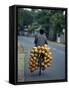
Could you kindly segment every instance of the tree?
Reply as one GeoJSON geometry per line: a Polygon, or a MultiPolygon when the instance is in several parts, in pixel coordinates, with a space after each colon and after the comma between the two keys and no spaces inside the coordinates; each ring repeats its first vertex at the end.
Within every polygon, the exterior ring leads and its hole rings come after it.
{"type": "Polygon", "coordinates": [[[22,9],[24,8],[19,8],[18,11],[18,26],[21,27],[27,26],[31,24],[32,24],[33,20],[33,18],[31,14],[31,11],[27,10],[22,9]]]}
{"type": "Polygon", "coordinates": [[[58,12],[55,11],[53,15],[51,17],[51,22],[55,27],[56,31],[59,33],[61,33],[63,28],[65,28],[65,16],[63,15],[63,11],[56,11],[58,12]]]}
{"type": "Polygon", "coordinates": [[[63,12],[65,11],[61,10],[55,10],[41,9],[31,9],[29,10],[25,8],[19,8],[18,11],[18,26],[20,30],[21,26],[23,28],[25,26],[30,26],[29,32],[30,31],[31,32],[35,32],[35,28],[39,28],[37,27],[42,26],[42,28],[45,28],[45,32],[47,32],[49,34],[50,31],[54,33],[53,35],[55,35],[53,37],[55,38],[57,33],[61,33],[63,28],[65,28],[65,15],[63,15],[63,12]]]}

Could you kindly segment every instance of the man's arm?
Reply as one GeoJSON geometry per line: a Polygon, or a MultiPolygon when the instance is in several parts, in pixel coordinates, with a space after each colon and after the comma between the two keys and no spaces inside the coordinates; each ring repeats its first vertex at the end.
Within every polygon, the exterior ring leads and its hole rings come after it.
{"type": "Polygon", "coordinates": [[[48,44],[46,35],[45,38],[45,44],[48,44]]]}
{"type": "Polygon", "coordinates": [[[36,47],[37,45],[37,35],[35,35],[35,40],[34,41],[36,47]]]}

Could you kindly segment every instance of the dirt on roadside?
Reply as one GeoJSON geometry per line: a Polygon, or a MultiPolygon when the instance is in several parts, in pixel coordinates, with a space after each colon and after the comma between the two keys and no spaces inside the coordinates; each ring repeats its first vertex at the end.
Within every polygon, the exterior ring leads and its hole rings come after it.
{"type": "Polygon", "coordinates": [[[21,81],[23,82],[24,80],[24,49],[19,43],[18,46],[18,81],[22,82],[21,81]]]}

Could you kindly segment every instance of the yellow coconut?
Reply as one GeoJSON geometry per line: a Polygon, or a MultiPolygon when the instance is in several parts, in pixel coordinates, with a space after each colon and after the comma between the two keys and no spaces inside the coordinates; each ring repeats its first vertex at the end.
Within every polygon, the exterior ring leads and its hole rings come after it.
{"type": "Polygon", "coordinates": [[[32,73],[35,69],[36,68],[31,68],[30,72],[31,71],[32,73]]]}
{"type": "Polygon", "coordinates": [[[50,52],[51,52],[51,50],[48,46],[47,51],[50,52]]]}
{"type": "Polygon", "coordinates": [[[36,57],[34,55],[33,59],[36,60],[36,57]]]}
{"type": "Polygon", "coordinates": [[[49,51],[49,55],[52,55],[51,51],[50,53],[49,51]]]}
{"type": "Polygon", "coordinates": [[[34,64],[32,64],[32,66],[34,69],[36,65],[34,64]]]}
{"type": "Polygon", "coordinates": [[[44,60],[48,59],[46,58],[48,57],[44,57],[44,60]]]}
{"type": "Polygon", "coordinates": [[[41,53],[43,51],[40,50],[37,52],[41,53]]]}
{"type": "Polygon", "coordinates": [[[35,51],[33,52],[36,52],[37,54],[38,50],[37,48],[33,50],[35,51]]]}
{"type": "Polygon", "coordinates": [[[43,51],[44,50],[44,46],[41,46],[41,50],[43,51]]]}
{"type": "Polygon", "coordinates": [[[44,50],[47,52],[48,47],[44,47],[44,50]]]}
{"type": "Polygon", "coordinates": [[[48,58],[52,60],[52,55],[51,57],[48,58]]]}
{"type": "Polygon", "coordinates": [[[32,53],[29,55],[32,57],[34,57],[34,54],[32,53]]]}
{"type": "Polygon", "coordinates": [[[34,50],[38,47],[34,47],[32,49],[34,50]]]}
{"type": "Polygon", "coordinates": [[[46,62],[49,62],[50,60],[51,59],[47,59],[46,62]]]}
{"type": "Polygon", "coordinates": [[[42,48],[39,46],[36,48],[39,50],[42,48]]]}
{"type": "Polygon", "coordinates": [[[29,65],[32,65],[32,62],[29,62],[29,65]]]}
{"type": "Polygon", "coordinates": [[[33,59],[32,64],[35,64],[37,62],[34,60],[33,59]]]}
{"type": "Polygon", "coordinates": [[[48,55],[46,52],[45,54],[46,58],[48,55]]]}
{"type": "Polygon", "coordinates": [[[31,53],[34,53],[34,50],[32,48],[31,53]]]}
{"type": "Polygon", "coordinates": [[[38,62],[36,62],[36,67],[38,64],[38,62]]]}
{"type": "Polygon", "coordinates": [[[50,63],[46,64],[49,66],[52,64],[50,63]]]}
{"type": "Polygon", "coordinates": [[[43,62],[40,64],[44,66],[44,62],[43,62]]]}
{"type": "Polygon", "coordinates": [[[44,49],[43,51],[40,52],[44,54],[45,54],[45,53],[44,49]]]}
{"type": "Polygon", "coordinates": [[[37,54],[34,54],[35,57],[37,57],[37,54]]]}
{"type": "Polygon", "coordinates": [[[48,53],[47,57],[50,58],[50,55],[48,53]]]}
{"type": "Polygon", "coordinates": [[[45,63],[49,61],[45,60],[44,60],[45,63]]]}
{"type": "Polygon", "coordinates": [[[43,46],[46,48],[49,46],[46,44],[43,46]]]}
{"type": "Polygon", "coordinates": [[[33,58],[30,58],[30,62],[34,61],[33,60],[33,58]]]}
{"type": "Polygon", "coordinates": [[[49,66],[45,65],[43,66],[46,68],[49,66]]]}
{"type": "Polygon", "coordinates": [[[38,68],[39,67],[35,67],[36,71],[38,68]]]}

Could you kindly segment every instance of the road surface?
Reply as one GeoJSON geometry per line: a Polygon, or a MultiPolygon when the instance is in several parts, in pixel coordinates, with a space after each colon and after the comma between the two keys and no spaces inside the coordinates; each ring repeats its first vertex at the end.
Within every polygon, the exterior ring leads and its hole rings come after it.
{"type": "Polygon", "coordinates": [[[31,48],[34,46],[34,38],[30,37],[26,37],[20,36],[18,37],[18,41],[24,48],[24,55],[25,53],[24,62],[24,81],[33,81],[48,80],[53,80],[64,79],[65,77],[65,49],[64,45],[60,45],[56,43],[48,42],[48,44],[52,51],[53,55],[52,65],[44,71],[42,71],[42,75],[40,77],[38,74],[38,70],[37,70],[31,74],[29,68],[28,69],[29,65],[28,63],[29,61],[29,57],[31,48]]]}

